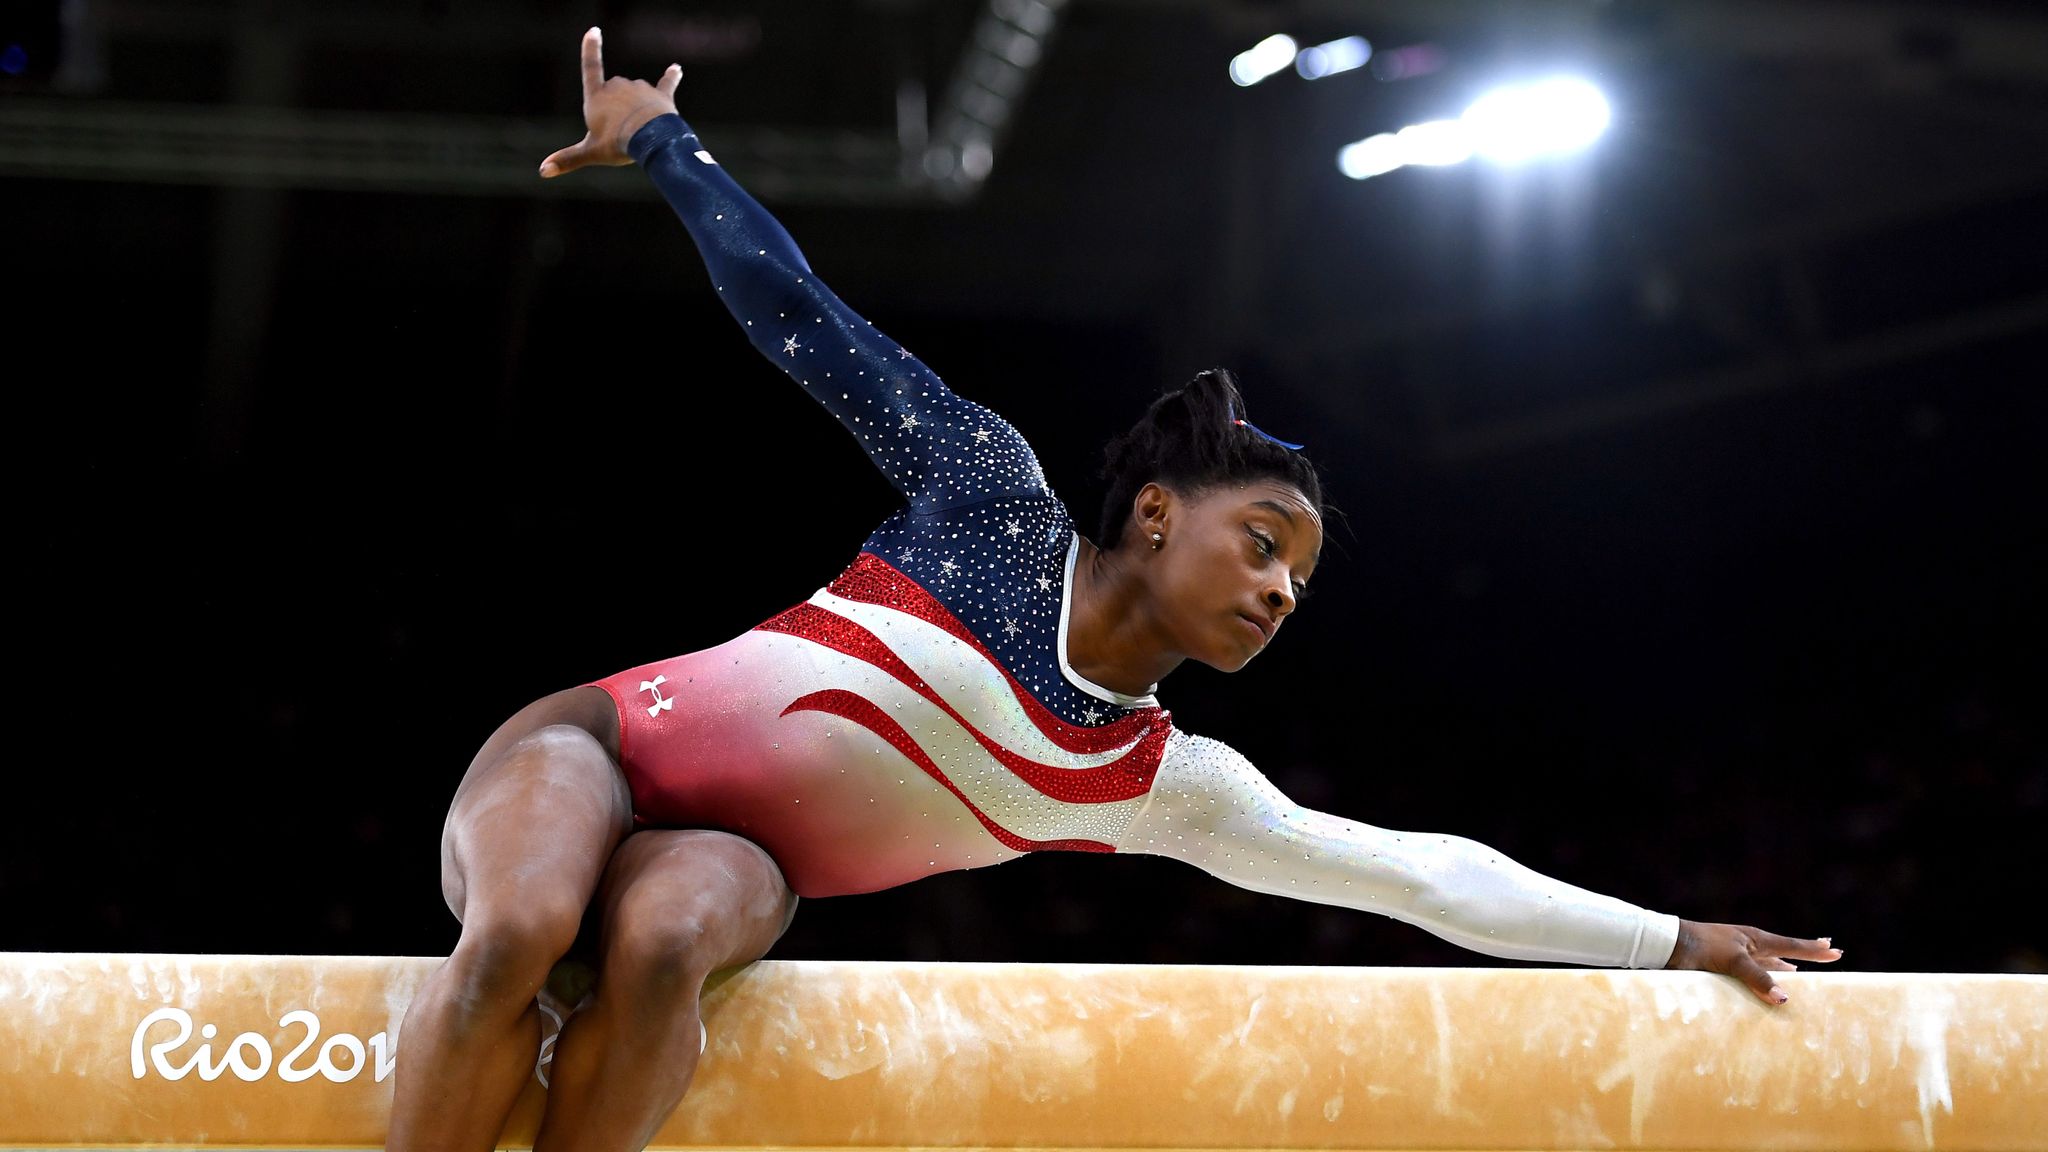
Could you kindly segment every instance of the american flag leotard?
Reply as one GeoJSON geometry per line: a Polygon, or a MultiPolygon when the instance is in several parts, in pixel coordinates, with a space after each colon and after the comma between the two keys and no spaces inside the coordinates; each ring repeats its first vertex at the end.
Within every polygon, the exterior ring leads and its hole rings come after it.
{"type": "Polygon", "coordinates": [[[652,826],[718,827],[753,839],[775,858],[795,893],[810,897],[879,890],[941,871],[995,864],[1037,849],[1172,855],[1246,888],[1388,914],[1487,954],[1611,966],[1662,966],[1676,941],[1677,919],[1547,878],[1465,838],[1380,829],[1295,806],[1230,747],[1179,731],[1153,695],[1129,696],[1086,681],[1066,662],[1066,637],[1078,532],[1027,443],[1002,417],[954,393],[914,355],[879,332],[818,281],[787,232],[725,173],[680,116],[664,114],[637,131],[629,146],[696,241],[719,294],[752,343],[840,421],[906,501],[866,539],[852,565],[809,599],[720,646],[631,669],[598,682],[620,708],[622,766],[631,785],[637,822],[652,826]]]}

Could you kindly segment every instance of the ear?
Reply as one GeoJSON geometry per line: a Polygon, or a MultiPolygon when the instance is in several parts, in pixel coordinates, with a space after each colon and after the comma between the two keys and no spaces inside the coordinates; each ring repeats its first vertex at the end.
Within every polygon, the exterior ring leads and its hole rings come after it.
{"type": "Polygon", "coordinates": [[[1169,512],[1176,500],[1175,494],[1169,489],[1156,482],[1148,482],[1134,495],[1132,510],[1134,522],[1147,532],[1163,527],[1169,512]]]}

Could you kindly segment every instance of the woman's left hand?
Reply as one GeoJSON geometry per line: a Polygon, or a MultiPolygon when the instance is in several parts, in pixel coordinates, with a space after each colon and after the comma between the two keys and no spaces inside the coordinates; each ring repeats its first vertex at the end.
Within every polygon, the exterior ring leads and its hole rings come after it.
{"type": "Polygon", "coordinates": [[[1768,1004],[1783,1004],[1788,997],[1768,973],[1772,971],[1797,971],[1786,957],[1828,963],[1842,956],[1842,950],[1832,947],[1831,938],[1799,939],[1768,933],[1751,927],[1681,920],[1676,946],[1665,968],[1709,971],[1737,978],[1768,1004]]]}
{"type": "Polygon", "coordinates": [[[671,65],[656,84],[616,77],[605,79],[602,58],[602,33],[594,27],[585,34],[581,49],[583,109],[587,132],[583,140],[550,154],[540,165],[540,174],[547,179],[590,165],[621,166],[633,163],[626,146],[638,129],[657,116],[676,111],[673,97],[682,74],[680,65],[671,65]]]}

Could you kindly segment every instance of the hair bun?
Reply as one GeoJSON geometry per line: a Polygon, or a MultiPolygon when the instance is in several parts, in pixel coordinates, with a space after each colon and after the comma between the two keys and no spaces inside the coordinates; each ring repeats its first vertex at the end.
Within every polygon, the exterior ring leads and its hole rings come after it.
{"type": "Polygon", "coordinates": [[[1097,538],[1103,548],[1115,548],[1137,492],[1148,482],[1159,481],[1192,493],[1226,482],[1267,476],[1295,486],[1315,505],[1321,506],[1321,482],[1312,463],[1280,442],[1236,423],[1246,418],[1246,405],[1234,374],[1219,366],[1198,372],[1187,384],[1163,392],[1130,430],[1105,445],[1102,477],[1110,481],[1097,538]]]}

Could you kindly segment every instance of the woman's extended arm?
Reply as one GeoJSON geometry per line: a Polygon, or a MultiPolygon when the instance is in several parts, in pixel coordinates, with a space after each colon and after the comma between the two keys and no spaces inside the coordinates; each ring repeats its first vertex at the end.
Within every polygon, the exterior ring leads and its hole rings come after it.
{"type": "Polygon", "coordinates": [[[951,392],[928,367],[853,311],[816,277],[788,232],[726,173],[675,111],[673,93],[682,73],[673,65],[656,85],[603,76],[600,34],[595,28],[585,35],[582,52],[586,138],[544,160],[541,175],[551,177],[590,165],[642,164],[695,241],[719,295],[753,345],[838,418],[879,468],[919,511],[933,511],[1006,494],[1038,494],[1046,491],[1042,468],[1023,438],[1000,416],[951,392]]]}
{"type": "MultiPolygon", "coordinates": [[[[1310,810],[1290,802],[1239,753],[1218,741],[1174,732],[1148,802],[1117,843],[1118,851],[1174,856],[1240,886],[1263,892],[1377,912],[1417,925],[1465,948],[1501,957],[1617,967],[1699,967],[1744,977],[1767,1001],[1780,1002],[1760,966],[1750,960],[1761,986],[1730,952],[1724,925],[1696,925],[1538,874],[1485,845],[1458,836],[1390,831],[1310,810]]],[[[1824,942],[1804,941],[1784,953],[1831,960],[1824,942]]],[[[1781,939],[1755,932],[1760,945],[1781,939]]]]}

